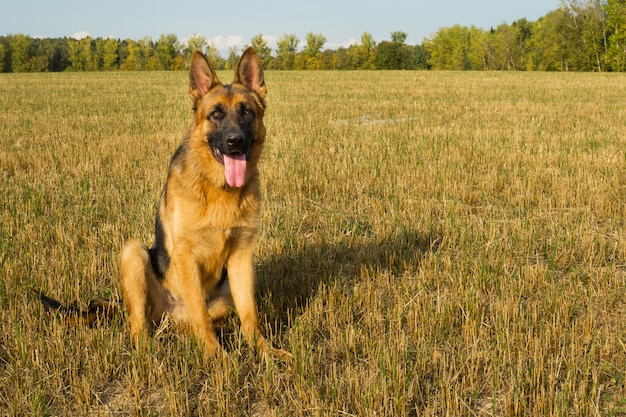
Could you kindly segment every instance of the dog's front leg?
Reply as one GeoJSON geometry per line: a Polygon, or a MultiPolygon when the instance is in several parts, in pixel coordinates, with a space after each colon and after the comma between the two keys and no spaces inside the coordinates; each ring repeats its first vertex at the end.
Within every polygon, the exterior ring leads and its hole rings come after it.
{"type": "Polygon", "coordinates": [[[182,251],[180,256],[173,257],[173,266],[175,270],[175,276],[171,286],[171,290],[178,294],[184,305],[187,312],[188,323],[191,331],[197,342],[201,344],[203,348],[205,359],[215,355],[220,348],[213,329],[212,321],[207,310],[205,294],[202,289],[200,272],[197,264],[192,258],[188,256],[189,252],[182,251]]]}
{"type": "Polygon", "coordinates": [[[159,282],[156,277],[151,265],[149,252],[147,246],[132,238],[122,249],[120,258],[121,283],[124,302],[128,310],[131,334],[132,338],[137,345],[142,338],[146,336],[146,327],[160,320],[167,307],[166,297],[159,282]]]}
{"type": "Polygon", "coordinates": [[[241,328],[242,334],[250,346],[254,346],[261,355],[265,357],[270,351],[277,356],[284,360],[288,360],[293,357],[290,353],[281,349],[274,349],[262,334],[259,327],[257,310],[254,296],[255,282],[255,276],[253,267],[252,250],[242,250],[232,254],[227,265],[229,284],[234,305],[241,322],[241,328]]]}
{"type": "Polygon", "coordinates": [[[252,346],[256,346],[261,353],[266,353],[268,349],[268,344],[262,335],[258,323],[258,318],[254,294],[254,289],[255,279],[252,260],[252,252],[247,251],[239,251],[231,255],[227,267],[231,293],[234,305],[241,322],[241,331],[247,342],[252,346]]]}

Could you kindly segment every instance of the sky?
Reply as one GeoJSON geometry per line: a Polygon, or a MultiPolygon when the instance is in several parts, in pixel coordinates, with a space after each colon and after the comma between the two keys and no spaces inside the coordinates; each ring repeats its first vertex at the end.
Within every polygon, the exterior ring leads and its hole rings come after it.
{"type": "Polygon", "coordinates": [[[174,33],[182,42],[194,34],[203,35],[224,53],[229,47],[249,44],[252,37],[261,33],[275,48],[275,40],[286,34],[295,34],[300,40],[299,48],[305,45],[306,34],[310,32],[322,34],[327,40],[325,48],[332,49],[358,42],[364,32],[370,32],[376,42],[390,39],[391,32],[400,31],[407,33],[407,44],[420,44],[439,29],[457,24],[488,29],[504,22],[510,23],[523,17],[532,21],[559,7],[560,0],[317,0],[302,2],[294,0],[226,0],[221,2],[181,0],[153,0],[149,1],[115,0],[90,1],[86,0],[4,0],[0,17],[0,36],[21,33],[29,36],[58,38],[78,36],[107,37],[139,40],[147,36],[156,41],[160,35],[174,33]]]}

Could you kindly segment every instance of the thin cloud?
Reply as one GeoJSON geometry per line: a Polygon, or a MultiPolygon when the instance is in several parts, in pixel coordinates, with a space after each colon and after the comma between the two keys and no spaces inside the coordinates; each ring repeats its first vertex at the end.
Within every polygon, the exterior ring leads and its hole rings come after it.
{"type": "Polygon", "coordinates": [[[346,48],[348,48],[353,45],[358,45],[359,41],[353,38],[350,38],[347,42],[339,43],[326,43],[324,46],[325,49],[328,49],[335,50],[341,47],[346,48]]]}
{"type": "Polygon", "coordinates": [[[80,40],[88,37],[92,37],[92,36],[89,32],[85,31],[78,31],[71,36],[71,38],[78,40],[80,40]]]}
{"type": "Polygon", "coordinates": [[[263,39],[267,42],[269,48],[276,49],[277,47],[277,42],[279,39],[279,37],[271,35],[262,35],[263,39]]]}
{"type": "Polygon", "coordinates": [[[221,35],[215,37],[208,40],[208,43],[217,49],[221,51],[223,50],[227,50],[232,47],[241,48],[245,43],[243,37],[241,36],[230,35],[225,37],[221,35]]]}

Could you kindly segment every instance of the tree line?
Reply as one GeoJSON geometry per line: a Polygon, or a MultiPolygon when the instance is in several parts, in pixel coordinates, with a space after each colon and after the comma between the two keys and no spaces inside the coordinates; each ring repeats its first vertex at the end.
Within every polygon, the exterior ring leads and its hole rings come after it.
{"type": "Polygon", "coordinates": [[[429,54],[429,66],[433,69],[476,70],[529,70],[552,71],[626,71],[626,0],[562,0],[559,8],[532,22],[525,19],[521,19],[509,25],[504,23],[487,31],[474,27],[455,26],[441,29],[429,39],[425,39],[424,46],[429,54]]]}
{"type": "MultiPolygon", "coordinates": [[[[406,44],[407,33],[399,31],[391,33],[391,39],[378,42],[367,32],[362,35],[359,43],[335,49],[325,49],[326,39],[323,35],[309,32],[303,43],[293,34],[283,34],[273,50],[261,33],[253,37],[249,42],[257,51],[267,69],[288,70],[323,70],[390,69],[413,70],[424,69],[447,70],[529,70],[552,71],[626,71],[626,0],[562,0],[559,8],[532,22],[522,18],[510,24],[503,23],[488,30],[458,25],[442,28],[418,45],[406,44]]],[[[229,69],[236,65],[240,51],[235,47],[229,49],[227,56],[223,56],[204,36],[194,35],[182,43],[174,34],[161,35],[156,41],[147,36],[141,40],[87,37],[79,40],[71,38],[34,38],[23,34],[0,36],[0,72],[90,71],[131,70],[184,70],[194,49],[203,51],[217,69],[229,69]]]]}
{"type": "MultiPolygon", "coordinates": [[[[236,65],[240,51],[237,47],[231,47],[225,57],[202,35],[194,35],[184,42],[180,42],[175,34],[162,35],[155,42],[148,36],[140,40],[87,37],[79,40],[71,38],[34,38],[23,34],[0,36],[0,72],[89,71],[132,70],[184,70],[194,49],[203,51],[216,69],[229,69],[236,65]]],[[[363,33],[360,43],[336,50],[324,49],[327,40],[322,34],[307,33],[304,45],[300,50],[300,40],[293,34],[285,34],[277,42],[277,47],[274,51],[262,34],[254,36],[249,44],[256,49],[267,69],[292,70],[350,69],[426,69],[428,65],[428,54],[422,45],[406,45],[407,34],[403,32],[392,32],[391,41],[375,42],[370,33],[363,33]]]]}

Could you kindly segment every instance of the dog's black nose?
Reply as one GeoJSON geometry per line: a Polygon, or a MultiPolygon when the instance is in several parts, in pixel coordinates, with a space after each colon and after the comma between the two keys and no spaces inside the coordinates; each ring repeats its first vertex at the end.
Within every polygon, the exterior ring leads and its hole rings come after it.
{"type": "Polygon", "coordinates": [[[245,136],[241,133],[232,133],[226,136],[226,143],[230,150],[238,150],[243,144],[245,140],[245,136]]]}

